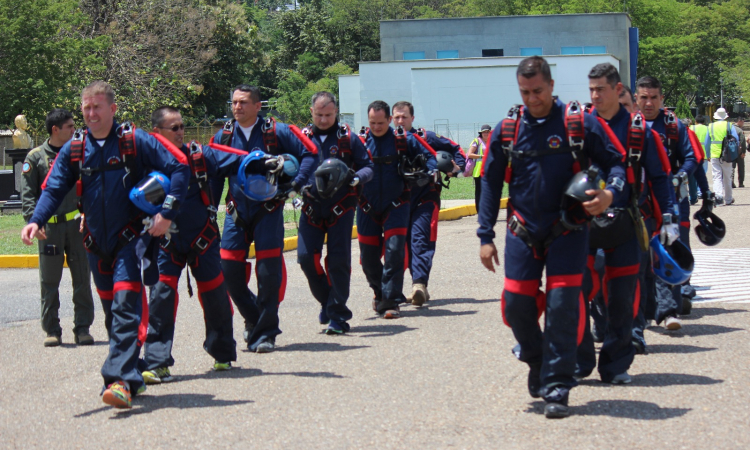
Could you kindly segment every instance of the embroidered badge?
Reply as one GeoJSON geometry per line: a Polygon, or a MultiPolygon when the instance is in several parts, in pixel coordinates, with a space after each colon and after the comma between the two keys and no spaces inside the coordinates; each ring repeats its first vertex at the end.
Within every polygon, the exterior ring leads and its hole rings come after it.
{"type": "Polygon", "coordinates": [[[121,162],[120,158],[116,156],[113,156],[107,159],[107,165],[116,165],[120,163],[121,162]]]}
{"type": "Polygon", "coordinates": [[[562,142],[562,138],[560,136],[556,135],[551,135],[547,140],[549,147],[553,149],[557,149],[561,147],[562,142]]]}
{"type": "Polygon", "coordinates": [[[334,146],[331,147],[329,151],[331,155],[336,155],[338,151],[338,147],[334,145],[334,146]]]}
{"type": "Polygon", "coordinates": [[[27,162],[25,162],[22,167],[23,174],[24,173],[28,173],[31,169],[31,167],[29,163],[27,162]]]}

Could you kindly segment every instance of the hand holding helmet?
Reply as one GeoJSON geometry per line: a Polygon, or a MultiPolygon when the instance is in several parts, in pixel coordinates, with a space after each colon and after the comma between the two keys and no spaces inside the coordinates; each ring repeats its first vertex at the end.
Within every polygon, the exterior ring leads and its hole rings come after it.
{"type": "Polygon", "coordinates": [[[675,221],[677,220],[674,215],[669,213],[665,213],[662,217],[662,226],[660,232],[660,242],[664,245],[669,246],[673,244],[679,237],[679,224],[675,221]]]}
{"type": "Polygon", "coordinates": [[[715,205],[715,194],[710,191],[702,193],[702,197],[703,201],[699,212],[709,214],[711,213],[715,205]]]}
{"type": "Polygon", "coordinates": [[[689,193],[688,180],[688,175],[684,171],[680,171],[673,177],[672,182],[675,189],[675,193],[678,202],[687,197],[689,193]]]}

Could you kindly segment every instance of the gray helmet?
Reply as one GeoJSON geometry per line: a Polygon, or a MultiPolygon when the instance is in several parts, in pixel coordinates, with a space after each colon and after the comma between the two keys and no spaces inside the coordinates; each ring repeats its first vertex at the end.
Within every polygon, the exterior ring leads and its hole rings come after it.
{"type": "Polygon", "coordinates": [[[449,152],[445,151],[437,151],[436,160],[437,158],[437,169],[442,172],[448,174],[454,172],[453,156],[449,152]]]}
{"type": "Polygon", "coordinates": [[[324,199],[330,198],[342,187],[348,183],[351,178],[351,170],[343,161],[337,158],[328,158],[318,167],[314,173],[316,187],[320,197],[324,199]]]}
{"type": "Polygon", "coordinates": [[[564,192],[564,196],[577,200],[579,202],[584,202],[592,200],[594,197],[585,193],[585,191],[602,189],[604,186],[604,182],[599,175],[599,170],[594,164],[586,170],[576,173],[566,186],[564,192]]]}

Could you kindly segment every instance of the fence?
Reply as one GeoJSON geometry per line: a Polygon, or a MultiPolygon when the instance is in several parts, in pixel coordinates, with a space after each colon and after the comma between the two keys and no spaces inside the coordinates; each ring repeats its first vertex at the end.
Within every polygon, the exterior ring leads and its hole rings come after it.
{"type": "Polygon", "coordinates": [[[465,123],[461,124],[451,123],[447,121],[436,120],[434,124],[434,132],[447,137],[459,144],[467,152],[471,143],[479,134],[479,130],[483,124],[489,124],[493,127],[496,122],[474,123],[465,123]]]}

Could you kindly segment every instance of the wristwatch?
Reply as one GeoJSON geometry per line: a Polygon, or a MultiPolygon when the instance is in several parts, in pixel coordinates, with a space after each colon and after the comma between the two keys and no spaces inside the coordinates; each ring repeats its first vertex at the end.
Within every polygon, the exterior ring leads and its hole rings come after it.
{"type": "Polygon", "coordinates": [[[179,207],[179,203],[180,203],[175,197],[171,195],[167,195],[164,202],[163,203],[162,208],[165,210],[177,210],[179,207]]]}

